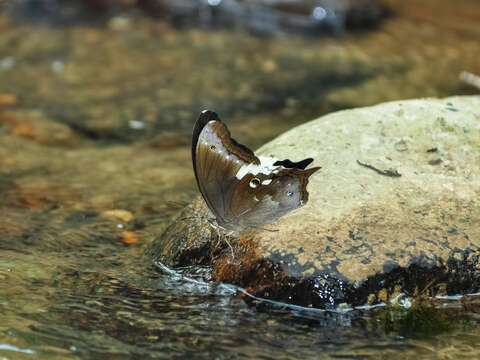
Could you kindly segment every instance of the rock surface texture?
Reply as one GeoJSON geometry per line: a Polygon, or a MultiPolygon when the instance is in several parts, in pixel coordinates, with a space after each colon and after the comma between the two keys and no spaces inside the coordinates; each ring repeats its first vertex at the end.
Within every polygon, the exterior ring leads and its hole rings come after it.
{"type": "Polygon", "coordinates": [[[230,282],[244,287],[256,295],[297,304],[320,307],[354,306],[377,303],[395,298],[401,293],[413,297],[475,292],[480,289],[480,106],[480,96],[442,98],[390,102],[371,107],[337,112],[297,127],[280,136],[257,151],[256,155],[273,155],[278,158],[302,159],[309,156],[315,159],[314,165],[323,168],[309,180],[310,199],[307,204],[270,225],[243,233],[240,239],[230,239],[235,249],[235,259],[231,260],[231,252],[208,224],[208,215],[202,199],[196,199],[149,248],[148,255],[168,265],[208,264],[213,266],[213,276],[216,281],[230,282]]]}

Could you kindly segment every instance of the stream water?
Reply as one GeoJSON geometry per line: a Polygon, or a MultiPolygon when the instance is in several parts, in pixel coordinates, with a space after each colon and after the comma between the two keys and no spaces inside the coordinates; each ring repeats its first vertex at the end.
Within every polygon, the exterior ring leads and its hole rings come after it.
{"type": "Polygon", "coordinates": [[[209,107],[220,113],[237,140],[254,149],[289,128],[331,111],[405,98],[474,94],[480,91],[458,79],[462,71],[480,74],[480,5],[477,0],[454,2],[447,0],[387,0],[393,14],[373,29],[330,36],[279,34],[258,35],[241,29],[180,27],[135,12],[115,15],[99,23],[85,22],[58,25],[17,11],[0,11],[0,299],[0,359],[155,359],[159,358],[256,359],[340,358],[345,359],[480,359],[480,301],[476,295],[415,304],[411,309],[386,307],[337,313],[292,309],[261,304],[247,305],[241,295],[233,296],[231,288],[208,283],[209,269],[193,268],[164,271],[144,256],[145,246],[160,234],[180,208],[197,196],[189,150],[193,123],[199,111],[209,107]]]}

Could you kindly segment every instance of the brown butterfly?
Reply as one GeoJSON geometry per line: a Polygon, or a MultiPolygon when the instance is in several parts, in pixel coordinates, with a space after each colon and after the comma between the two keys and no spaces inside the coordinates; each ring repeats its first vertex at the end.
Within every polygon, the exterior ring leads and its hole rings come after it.
{"type": "Polygon", "coordinates": [[[199,116],[194,127],[192,143],[192,160],[197,183],[200,191],[207,205],[216,218],[217,226],[227,232],[235,232],[251,227],[258,227],[272,222],[291,211],[305,204],[308,200],[308,193],[306,189],[309,177],[321,167],[305,169],[314,159],[308,158],[298,162],[293,162],[287,159],[281,161],[271,157],[258,157],[247,147],[238,143],[231,137],[228,129],[215,112],[206,109],[199,116]]]}

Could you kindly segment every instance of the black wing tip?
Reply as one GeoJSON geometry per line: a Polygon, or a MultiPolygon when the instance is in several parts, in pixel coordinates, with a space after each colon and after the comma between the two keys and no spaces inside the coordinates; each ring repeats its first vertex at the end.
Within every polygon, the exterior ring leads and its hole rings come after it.
{"type": "Polygon", "coordinates": [[[203,114],[216,114],[216,112],[212,110],[208,109],[205,109],[200,112],[201,116],[203,114]]]}
{"type": "Polygon", "coordinates": [[[217,121],[221,121],[217,113],[214,111],[207,109],[201,111],[198,117],[197,122],[205,122],[205,124],[212,120],[217,121]]]}
{"type": "Polygon", "coordinates": [[[195,156],[195,150],[198,140],[198,138],[202,130],[206,125],[208,122],[213,121],[221,121],[217,113],[211,110],[207,109],[206,109],[202,111],[201,111],[195,123],[193,131],[192,142],[192,157],[194,160],[195,156]]]}
{"type": "Polygon", "coordinates": [[[193,136],[194,138],[198,137],[198,136],[207,123],[211,121],[221,121],[217,113],[211,110],[207,109],[202,111],[201,111],[195,123],[193,132],[193,136]]]}
{"type": "Polygon", "coordinates": [[[304,170],[307,166],[313,162],[313,158],[307,158],[298,162],[292,162],[292,161],[288,159],[276,161],[273,165],[276,166],[282,166],[286,168],[293,169],[300,169],[304,170]]]}

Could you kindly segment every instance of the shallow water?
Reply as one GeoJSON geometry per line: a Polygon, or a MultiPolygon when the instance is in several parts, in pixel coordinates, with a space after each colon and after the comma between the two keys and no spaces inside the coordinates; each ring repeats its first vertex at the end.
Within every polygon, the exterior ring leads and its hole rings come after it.
{"type": "MultiPolygon", "coordinates": [[[[250,303],[221,286],[192,282],[162,271],[143,256],[144,247],[162,232],[171,217],[197,194],[188,149],[194,117],[205,106],[218,110],[238,140],[254,148],[285,130],[330,111],[403,98],[479,93],[458,79],[461,70],[479,74],[480,32],[476,19],[480,18],[480,6],[473,0],[453,5],[448,1],[389,1],[398,14],[384,21],[377,29],[332,38],[292,35],[257,36],[240,30],[179,29],[161,21],[132,14],[112,18],[103,26],[81,25],[59,27],[0,12],[0,256],[0,359],[66,359],[187,358],[372,358],[469,359],[478,357],[480,300],[476,297],[436,301],[436,308],[415,304],[413,310],[382,308],[341,313],[301,311],[250,303]]],[[[208,269],[182,269],[190,276],[208,279],[208,269]]]]}

